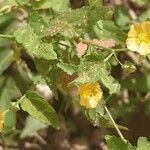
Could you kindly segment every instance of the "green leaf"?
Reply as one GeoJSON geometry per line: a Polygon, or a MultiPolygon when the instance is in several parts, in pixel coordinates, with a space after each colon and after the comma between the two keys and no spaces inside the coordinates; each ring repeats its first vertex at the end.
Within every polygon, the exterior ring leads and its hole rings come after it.
{"type": "Polygon", "coordinates": [[[12,70],[12,75],[15,82],[17,86],[23,95],[29,88],[30,88],[32,84],[33,84],[31,79],[30,77],[32,76],[30,71],[28,67],[27,68],[27,64],[23,61],[19,61],[14,65],[16,65],[16,69],[14,73],[12,70]]]}
{"type": "Polygon", "coordinates": [[[115,16],[115,21],[117,25],[123,28],[123,27],[127,26],[130,22],[130,17],[127,9],[123,6],[119,6],[121,5],[117,6],[116,5],[115,11],[114,18],[115,16]]]}
{"type": "Polygon", "coordinates": [[[57,129],[59,128],[59,123],[57,115],[54,109],[50,106],[46,100],[35,92],[31,91],[28,91],[25,95],[25,96],[21,102],[20,101],[21,107],[22,109],[27,112],[34,118],[39,120],[40,121],[57,129]]]}
{"type": "MultiPolygon", "coordinates": [[[[101,100],[97,106],[96,108],[90,109],[85,109],[83,110],[85,115],[86,115],[87,119],[88,119],[92,122],[94,126],[97,126],[105,128],[114,128],[114,126],[112,122],[106,114],[104,110],[105,104],[104,100],[101,100]]],[[[122,129],[127,130],[127,128],[123,126],[119,125],[118,126],[117,124],[118,128],[122,129]]]]}
{"type": "Polygon", "coordinates": [[[136,71],[136,66],[132,63],[128,61],[126,61],[123,65],[122,67],[124,71],[125,74],[129,74],[132,73],[136,71]]]}
{"type": "MultiPolygon", "coordinates": [[[[60,0],[62,1],[58,0],[52,0],[50,1],[51,3],[51,7],[55,12],[59,12],[64,11],[70,8],[70,0],[60,0]]],[[[46,0],[48,1],[50,0],[46,0]]]]}
{"type": "Polygon", "coordinates": [[[16,39],[16,41],[24,46],[24,48],[26,48],[28,54],[33,58],[35,57],[40,59],[41,58],[48,60],[52,60],[57,59],[57,56],[54,50],[53,49],[53,45],[51,44],[43,43],[34,32],[32,28],[28,25],[24,26],[26,27],[21,28],[14,32],[14,36],[16,39]]]}
{"type": "Polygon", "coordinates": [[[12,50],[8,49],[2,49],[4,50],[0,49],[0,76],[2,74],[4,70],[8,68],[11,63],[13,59],[13,54],[14,54],[12,50]]]}
{"type": "Polygon", "coordinates": [[[12,133],[16,128],[16,113],[12,111],[8,111],[5,115],[4,120],[4,128],[3,133],[6,135],[12,133]]]}
{"type": "Polygon", "coordinates": [[[36,65],[36,69],[37,69],[39,73],[45,76],[45,75],[49,75],[48,74],[52,69],[52,65],[50,61],[41,59],[35,59],[35,61],[34,61],[36,65]]]}
{"type": "Polygon", "coordinates": [[[57,66],[63,70],[65,72],[70,75],[74,74],[76,71],[76,66],[72,64],[69,64],[61,62],[62,63],[58,63],[57,66]]]}
{"type": "Polygon", "coordinates": [[[68,0],[60,0],[62,1],[58,0],[44,0],[40,1],[32,1],[32,6],[36,9],[49,9],[50,8],[57,12],[60,12],[65,10],[69,8],[70,4],[70,1],[68,0]]]}
{"type": "Polygon", "coordinates": [[[0,15],[3,15],[9,13],[11,10],[11,6],[7,5],[5,7],[4,5],[1,9],[0,7],[0,15]]]}
{"type": "Polygon", "coordinates": [[[36,34],[37,35],[40,37],[44,36],[43,35],[43,34],[47,28],[48,26],[48,20],[45,19],[43,15],[41,15],[37,12],[33,12],[29,14],[29,24],[36,34]]]}
{"type": "Polygon", "coordinates": [[[150,148],[150,143],[147,139],[146,137],[139,137],[137,146],[137,150],[149,150],[150,148]]]}
{"type": "Polygon", "coordinates": [[[16,0],[17,3],[22,6],[24,5],[28,5],[30,1],[31,0],[16,0]]]}
{"type": "MultiPolygon", "coordinates": [[[[20,94],[20,93],[16,87],[15,83],[12,79],[11,77],[0,77],[0,90],[1,88],[0,93],[0,110],[3,111],[8,110],[6,109],[10,108],[11,104],[11,100],[21,95],[20,94]]],[[[16,117],[14,112],[10,111],[8,111],[5,116],[4,121],[4,132],[5,132],[15,129],[16,123],[16,117]]]]}
{"type": "Polygon", "coordinates": [[[78,85],[79,84],[81,84],[91,82],[95,82],[99,80],[103,83],[103,85],[109,89],[109,92],[110,94],[117,93],[120,91],[120,85],[110,74],[107,69],[106,64],[98,62],[84,62],[84,61],[80,64],[79,69],[78,77],[75,81],[74,79],[74,83],[78,85]]]}
{"type": "Polygon", "coordinates": [[[33,118],[30,116],[28,116],[25,122],[25,126],[22,132],[21,133],[20,137],[22,138],[29,137],[33,137],[36,133],[38,131],[41,129],[43,129],[47,127],[48,127],[48,126],[42,123],[38,120],[33,118]]]}
{"type": "MultiPolygon", "coordinates": [[[[104,107],[105,105],[103,100],[101,100],[98,104],[96,108],[88,109],[83,108],[83,111],[87,118],[87,119],[91,121],[94,126],[98,126],[102,127],[103,125],[104,124],[99,122],[100,118],[100,117],[104,115],[104,107]]],[[[105,128],[107,128],[106,125],[105,128]]]]}
{"type": "Polygon", "coordinates": [[[45,36],[53,36],[59,33],[65,36],[70,37],[75,36],[80,33],[85,33],[87,25],[87,10],[84,6],[83,8],[74,10],[67,11],[63,12],[60,14],[56,15],[54,19],[52,19],[50,23],[50,27],[49,27],[47,32],[46,30],[45,36]]]}
{"type": "Polygon", "coordinates": [[[90,32],[89,30],[93,28],[93,25],[95,25],[97,21],[102,20],[108,20],[112,18],[113,11],[112,8],[108,7],[106,7],[99,5],[96,4],[92,6],[87,9],[87,19],[88,31],[90,32]],[[98,12],[100,13],[97,13],[98,12]]]}
{"type": "Polygon", "coordinates": [[[20,96],[20,92],[17,88],[14,81],[11,77],[7,76],[6,77],[2,76],[0,78],[0,90],[1,88],[0,93],[0,110],[4,111],[4,110],[8,109],[11,105],[11,99],[16,97],[20,96]]]}
{"type": "Polygon", "coordinates": [[[128,142],[126,143],[123,141],[121,141],[123,140],[114,136],[107,136],[105,137],[106,141],[107,145],[108,145],[108,149],[111,150],[135,150],[137,149],[128,142]]]}
{"type": "Polygon", "coordinates": [[[115,25],[113,21],[109,20],[99,20],[95,26],[94,24],[94,31],[96,35],[99,39],[114,39],[117,43],[122,44],[124,44],[126,39],[126,35],[127,37],[126,33],[125,33],[115,25]]]}
{"type": "Polygon", "coordinates": [[[1,5],[0,10],[0,15],[2,15],[6,14],[10,12],[12,7],[15,6],[17,6],[17,4],[15,0],[5,0],[4,2],[3,0],[0,4],[1,5]]]}
{"type": "Polygon", "coordinates": [[[6,0],[1,4],[8,5],[17,5],[16,0],[6,0]]]}
{"type": "Polygon", "coordinates": [[[101,122],[99,121],[101,121],[101,117],[104,116],[105,113],[104,110],[105,105],[104,100],[101,100],[98,104],[96,108],[87,110],[87,116],[89,120],[90,118],[90,120],[93,124],[95,126],[101,126],[99,127],[105,126],[106,129],[107,127],[105,123],[105,125],[101,122]]]}
{"type": "Polygon", "coordinates": [[[142,75],[137,75],[133,78],[129,79],[122,81],[124,80],[120,81],[120,83],[122,88],[126,88],[132,91],[133,91],[149,92],[150,90],[150,74],[144,74],[142,75]]]}
{"type": "Polygon", "coordinates": [[[53,49],[53,46],[50,42],[49,44],[45,43],[41,43],[41,46],[38,48],[41,49],[41,52],[39,49],[39,54],[38,51],[35,51],[34,55],[38,57],[36,58],[43,58],[47,60],[53,60],[57,59],[57,55],[53,49]]]}
{"type": "Polygon", "coordinates": [[[88,0],[88,1],[91,7],[92,6],[97,5],[101,6],[103,2],[101,1],[103,0],[88,0]]]}
{"type": "Polygon", "coordinates": [[[100,5],[95,5],[91,7],[83,7],[79,9],[71,10],[63,12],[54,17],[56,18],[54,19],[52,19],[48,30],[45,34],[47,35],[45,36],[53,36],[59,33],[63,35],[64,36],[71,38],[75,36],[80,36],[77,34],[84,34],[88,31],[89,33],[92,32],[93,25],[99,20],[101,19],[105,20],[106,19],[110,19],[112,15],[112,9],[107,7],[104,7],[100,5]],[[97,13],[98,12],[100,13],[97,13]]]}
{"type": "Polygon", "coordinates": [[[150,9],[148,9],[148,10],[143,12],[138,18],[139,21],[142,22],[143,22],[150,19],[150,9]]]}

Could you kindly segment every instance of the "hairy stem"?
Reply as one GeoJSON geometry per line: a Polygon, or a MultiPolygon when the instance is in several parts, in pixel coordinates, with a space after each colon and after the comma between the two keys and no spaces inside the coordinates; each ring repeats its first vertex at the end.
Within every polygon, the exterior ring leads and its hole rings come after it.
{"type": "Polygon", "coordinates": [[[0,33],[0,38],[14,38],[14,36],[13,35],[1,34],[0,33]]]}
{"type": "Polygon", "coordinates": [[[108,115],[116,130],[122,140],[126,143],[127,141],[122,134],[114,120],[109,111],[107,107],[105,105],[105,109],[108,115]]]}
{"type": "Polygon", "coordinates": [[[113,55],[115,54],[113,52],[107,56],[104,60],[104,62],[107,62],[112,56],[113,55]]]}
{"type": "Polygon", "coordinates": [[[123,65],[118,58],[114,50],[113,49],[113,53],[116,60],[122,67],[123,65]]]}
{"type": "Polygon", "coordinates": [[[116,48],[107,48],[95,43],[91,40],[79,39],[80,41],[86,44],[90,45],[95,46],[101,49],[104,49],[108,50],[112,52],[113,51],[117,52],[128,51],[128,49],[126,48],[114,49],[116,48]]]}

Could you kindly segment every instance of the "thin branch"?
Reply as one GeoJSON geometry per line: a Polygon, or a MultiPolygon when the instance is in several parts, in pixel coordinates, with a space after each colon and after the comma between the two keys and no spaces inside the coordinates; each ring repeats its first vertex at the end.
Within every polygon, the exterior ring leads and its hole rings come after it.
{"type": "Polygon", "coordinates": [[[112,56],[113,55],[115,54],[113,52],[109,54],[104,60],[104,62],[107,62],[112,56]]]}
{"type": "Polygon", "coordinates": [[[122,67],[123,65],[118,58],[114,50],[113,49],[113,53],[116,60],[122,67]]]}
{"type": "Polygon", "coordinates": [[[107,107],[105,105],[105,109],[108,115],[116,130],[122,140],[126,143],[127,141],[122,134],[114,120],[109,111],[107,107]]]}
{"type": "Polygon", "coordinates": [[[11,39],[15,37],[13,35],[1,34],[0,33],[0,38],[10,38],[8,39],[12,38],[11,39]]]}
{"type": "Polygon", "coordinates": [[[128,51],[128,49],[126,48],[115,49],[113,48],[107,48],[102,46],[98,44],[97,44],[91,40],[79,39],[80,41],[86,44],[90,45],[95,46],[101,49],[105,49],[111,51],[120,52],[124,51],[128,51]]]}
{"type": "Polygon", "coordinates": [[[43,137],[41,136],[36,132],[34,135],[37,140],[43,145],[47,145],[47,143],[43,137]]]}
{"type": "Polygon", "coordinates": [[[2,146],[4,150],[8,150],[12,148],[13,149],[18,149],[18,146],[17,145],[7,144],[4,139],[2,135],[0,136],[1,138],[0,146],[2,146]]]}

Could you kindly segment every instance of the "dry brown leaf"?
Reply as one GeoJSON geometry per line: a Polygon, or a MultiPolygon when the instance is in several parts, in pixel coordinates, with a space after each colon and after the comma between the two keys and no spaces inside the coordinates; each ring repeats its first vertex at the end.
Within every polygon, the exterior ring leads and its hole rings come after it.
{"type": "Polygon", "coordinates": [[[106,48],[110,48],[115,46],[115,41],[113,39],[103,40],[94,39],[91,41],[95,42],[93,43],[106,48]]]}
{"type": "Polygon", "coordinates": [[[83,56],[81,55],[84,55],[87,49],[87,44],[85,44],[81,42],[80,42],[77,44],[76,45],[77,54],[79,58],[83,56]]]}

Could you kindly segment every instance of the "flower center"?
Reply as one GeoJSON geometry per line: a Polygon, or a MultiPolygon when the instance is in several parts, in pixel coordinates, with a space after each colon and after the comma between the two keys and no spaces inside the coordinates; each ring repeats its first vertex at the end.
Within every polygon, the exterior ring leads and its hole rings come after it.
{"type": "Polygon", "coordinates": [[[148,34],[144,32],[142,33],[140,33],[137,38],[137,43],[139,44],[143,42],[146,43],[150,43],[150,34],[148,34]]]}

